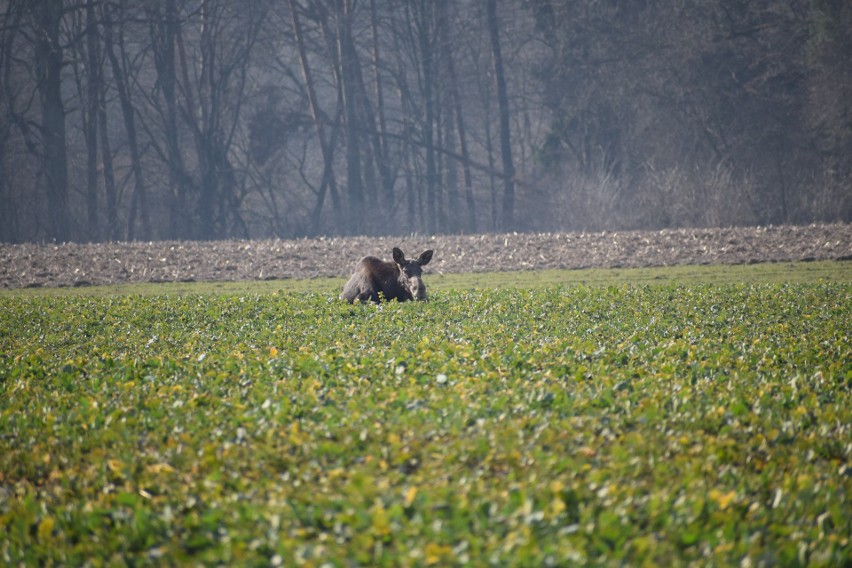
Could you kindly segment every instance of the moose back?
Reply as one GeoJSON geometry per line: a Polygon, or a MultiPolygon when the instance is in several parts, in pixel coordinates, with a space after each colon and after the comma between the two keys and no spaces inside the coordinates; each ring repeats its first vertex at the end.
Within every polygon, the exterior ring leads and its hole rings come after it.
{"type": "Polygon", "coordinates": [[[402,250],[395,247],[393,251],[393,261],[384,261],[372,256],[366,256],[359,261],[352,276],[345,285],[340,298],[352,303],[356,301],[379,303],[382,297],[389,301],[395,299],[399,301],[427,299],[426,288],[422,280],[422,267],[429,263],[433,254],[433,250],[427,250],[414,259],[406,259],[402,250]]]}

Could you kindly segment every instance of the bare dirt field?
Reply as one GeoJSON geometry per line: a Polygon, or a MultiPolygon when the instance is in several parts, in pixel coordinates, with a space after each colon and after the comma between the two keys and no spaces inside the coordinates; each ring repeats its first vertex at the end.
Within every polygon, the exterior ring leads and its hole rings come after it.
{"type": "Polygon", "coordinates": [[[316,239],[195,242],[145,242],[90,244],[0,244],[0,288],[89,286],[133,282],[231,281],[348,276],[359,258],[369,254],[390,259],[392,247],[399,246],[411,257],[426,249],[435,249],[435,257],[426,272],[439,273],[481,272],[545,269],[619,268],[676,265],[733,264],[768,262],[852,259],[852,224],[821,225],[587,233],[525,233],[433,236],[320,238],[316,239]]]}

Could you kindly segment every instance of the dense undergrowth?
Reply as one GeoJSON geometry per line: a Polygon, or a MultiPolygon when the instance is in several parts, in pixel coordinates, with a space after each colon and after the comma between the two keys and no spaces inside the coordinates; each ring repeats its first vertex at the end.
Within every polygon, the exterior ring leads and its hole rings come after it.
{"type": "Polygon", "coordinates": [[[811,284],[571,287],[437,292],[431,302],[349,307],[327,293],[297,294],[0,298],[0,563],[64,563],[321,565],[574,564],[642,564],[842,565],[849,561],[852,416],[851,285],[844,283],[811,284]]]}

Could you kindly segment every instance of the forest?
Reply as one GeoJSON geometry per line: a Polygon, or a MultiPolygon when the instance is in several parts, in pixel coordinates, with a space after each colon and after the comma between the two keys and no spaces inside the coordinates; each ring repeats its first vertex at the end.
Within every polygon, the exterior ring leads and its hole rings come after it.
{"type": "Polygon", "coordinates": [[[852,222],[852,3],[845,0],[657,0],[71,0],[0,0],[0,242],[99,242],[369,235],[444,234],[519,231],[588,231],[852,222]]]}

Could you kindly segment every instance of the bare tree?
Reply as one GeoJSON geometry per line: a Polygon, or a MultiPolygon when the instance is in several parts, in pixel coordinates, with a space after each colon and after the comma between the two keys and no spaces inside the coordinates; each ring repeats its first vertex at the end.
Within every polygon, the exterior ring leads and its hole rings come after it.
{"type": "Polygon", "coordinates": [[[33,19],[35,50],[36,83],[41,111],[40,121],[42,172],[44,177],[50,223],[47,235],[56,241],[67,241],[70,236],[70,226],[68,212],[69,198],[66,138],[66,120],[62,89],[63,46],[60,34],[60,27],[64,12],[64,3],[56,0],[34,0],[29,6],[33,19]]]}
{"type": "Polygon", "coordinates": [[[12,133],[15,126],[15,96],[11,85],[12,69],[11,57],[13,52],[12,48],[22,15],[22,11],[14,8],[11,2],[7,6],[0,22],[0,241],[15,241],[18,233],[16,223],[18,203],[6,170],[7,156],[11,143],[12,133]]]}
{"type": "MultiPolygon", "coordinates": [[[[102,20],[104,24],[103,42],[106,55],[109,61],[113,80],[118,96],[127,142],[131,170],[134,184],[129,207],[126,231],[126,239],[133,240],[137,237],[136,226],[137,215],[141,221],[141,234],[137,234],[142,239],[151,238],[151,226],[144,172],[138,138],[136,123],[137,112],[131,99],[132,87],[129,70],[130,65],[124,41],[124,27],[126,15],[124,2],[117,3],[105,2],[101,7],[102,20]]],[[[117,206],[117,196],[110,195],[114,190],[107,186],[108,222],[111,238],[118,238],[120,234],[118,223],[118,212],[112,209],[117,206]]],[[[102,137],[104,159],[106,163],[109,152],[105,131],[102,137]]],[[[106,90],[102,95],[102,108],[106,114],[106,90]]],[[[102,128],[106,129],[105,123],[102,128]]]]}
{"type": "MultiPolygon", "coordinates": [[[[471,160],[465,126],[465,117],[461,95],[461,91],[454,61],[451,24],[446,2],[441,2],[440,7],[443,13],[440,19],[444,35],[441,43],[443,50],[442,54],[447,68],[447,81],[453,121],[456,127],[456,132],[447,134],[452,139],[457,134],[461,158],[465,190],[464,192],[467,212],[466,230],[472,232],[477,231],[476,212],[471,165],[471,160]]],[[[448,144],[448,150],[452,150],[455,144],[448,144]]]]}
{"type": "Polygon", "coordinates": [[[346,146],[347,181],[350,213],[348,226],[349,232],[355,232],[364,217],[364,193],[362,185],[362,175],[360,141],[361,130],[356,100],[358,91],[356,81],[356,67],[360,64],[352,35],[353,6],[351,0],[335,0],[336,37],[335,37],[339,67],[338,79],[343,100],[346,146]]]}
{"type": "Polygon", "coordinates": [[[497,13],[497,0],[487,0],[486,6],[489,34],[492,50],[500,123],[500,140],[503,171],[503,188],[501,225],[504,230],[512,228],[514,224],[514,184],[515,170],[512,155],[512,149],[510,119],[510,113],[501,46],[497,13]]]}
{"type": "Polygon", "coordinates": [[[300,9],[295,0],[290,0],[290,9],[294,34],[296,41],[300,65],[310,108],[311,116],[318,140],[323,162],[323,169],[322,178],[315,205],[311,217],[312,231],[315,235],[320,232],[320,218],[325,199],[326,192],[331,189],[332,194],[336,194],[336,181],[333,168],[333,144],[329,143],[325,131],[323,115],[320,109],[312,72],[308,58],[306,46],[299,14],[300,9]]]}

